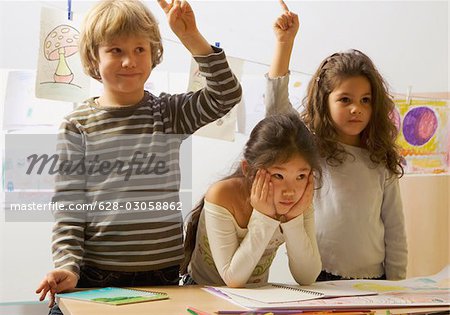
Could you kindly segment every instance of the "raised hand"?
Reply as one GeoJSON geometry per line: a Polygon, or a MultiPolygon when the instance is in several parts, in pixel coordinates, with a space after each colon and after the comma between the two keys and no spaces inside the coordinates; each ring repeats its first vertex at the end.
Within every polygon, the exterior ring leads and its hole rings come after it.
{"type": "Polygon", "coordinates": [[[282,5],[283,12],[277,19],[273,25],[273,29],[278,42],[283,43],[288,43],[293,42],[298,31],[299,27],[299,20],[298,15],[290,11],[286,5],[283,0],[279,0],[281,7],[282,5]]]}
{"type": "Polygon", "coordinates": [[[297,14],[290,11],[283,0],[279,0],[281,6],[283,10],[283,12],[276,20],[273,25],[273,29],[276,37],[276,42],[275,49],[271,65],[268,73],[270,78],[274,78],[283,76],[287,74],[289,70],[289,65],[294,43],[295,37],[299,28],[299,20],[297,14]]]}
{"type": "Polygon", "coordinates": [[[163,0],[158,0],[159,5],[163,9],[166,14],[170,26],[172,30],[180,39],[184,37],[189,36],[195,35],[198,31],[195,20],[195,16],[193,11],[189,3],[185,1],[176,0],[172,0],[170,4],[163,0]]]}
{"type": "Polygon", "coordinates": [[[50,298],[49,307],[53,307],[55,300],[55,294],[63,291],[70,290],[75,288],[78,281],[78,276],[71,271],[59,269],[55,269],[47,274],[45,278],[41,282],[39,286],[35,292],[40,295],[39,301],[43,301],[48,293],[50,294],[50,298]]]}
{"type": "Polygon", "coordinates": [[[267,171],[263,169],[259,169],[256,174],[252,185],[251,192],[250,201],[253,208],[262,213],[272,218],[276,218],[276,212],[274,204],[273,193],[273,186],[271,182],[271,176],[267,171]]]}
{"type": "Polygon", "coordinates": [[[302,196],[298,202],[284,215],[286,220],[287,221],[288,221],[302,214],[308,209],[310,208],[313,200],[314,190],[314,177],[312,173],[311,172],[308,178],[308,182],[304,192],[302,196]]]}
{"type": "Polygon", "coordinates": [[[177,0],[172,0],[170,4],[165,1],[167,0],[158,0],[159,5],[163,9],[167,16],[170,27],[186,48],[190,51],[192,55],[207,55],[212,53],[213,51],[211,47],[202,35],[197,28],[194,13],[188,2],[177,0]]]}

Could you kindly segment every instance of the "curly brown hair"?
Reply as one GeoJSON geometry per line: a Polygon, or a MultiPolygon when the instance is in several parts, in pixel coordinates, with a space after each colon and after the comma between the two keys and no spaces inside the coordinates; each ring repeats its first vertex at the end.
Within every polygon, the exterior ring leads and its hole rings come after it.
{"type": "Polygon", "coordinates": [[[360,76],[367,78],[370,83],[372,98],[372,116],[367,126],[361,133],[361,142],[363,147],[369,151],[371,160],[378,164],[382,163],[393,174],[399,177],[403,176],[402,158],[395,142],[398,132],[389,114],[394,110],[395,105],[390,95],[388,86],[369,57],[360,51],[353,49],[342,53],[335,53],[328,57],[322,62],[309,83],[306,96],[303,101],[305,109],[302,113],[302,118],[307,125],[316,135],[321,156],[325,158],[329,165],[340,165],[349,154],[337,140],[337,132],[329,110],[329,94],[345,80],[351,77],[360,76]]]}

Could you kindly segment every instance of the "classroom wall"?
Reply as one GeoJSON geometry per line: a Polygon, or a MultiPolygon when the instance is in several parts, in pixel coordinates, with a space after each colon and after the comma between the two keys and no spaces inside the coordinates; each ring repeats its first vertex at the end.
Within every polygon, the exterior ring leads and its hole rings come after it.
{"type": "Polygon", "coordinates": [[[450,221],[449,213],[450,205],[449,201],[450,189],[450,180],[449,176],[406,176],[400,180],[400,185],[405,213],[405,217],[409,248],[408,249],[408,275],[412,276],[429,275],[437,272],[450,263],[449,223],[450,221]]]}
{"type": "MultiPolygon", "coordinates": [[[[354,48],[364,51],[372,58],[395,92],[403,94],[410,85],[414,92],[437,92],[450,91],[449,80],[449,1],[330,1],[286,1],[292,11],[300,14],[301,28],[294,49],[291,69],[311,74],[324,57],[336,51],[354,48]]],[[[435,272],[450,262],[448,241],[449,237],[450,185],[448,176],[405,176],[401,181],[401,186],[408,234],[410,263],[408,272],[410,276],[435,272]]],[[[263,64],[251,71],[262,76],[268,68],[264,64],[270,64],[273,45],[272,22],[280,12],[277,1],[194,1],[192,5],[196,13],[199,28],[210,42],[219,41],[228,55],[263,64]]],[[[52,268],[50,248],[51,223],[6,223],[0,215],[0,302],[29,301],[35,300],[34,290],[43,275],[52,268]]],[[[39,28],[39,10],[43,6],[65,9],[66,1],[0,1],[0,70],[11,69],[36,69],[39,28]]],[[[239,156],[247,137],[237,133],[235,143],[198,137],[193,137],[192,194],[193,203],[200,198],[212,182],[227,174],[239,156]]],[[[188,72],[190,57],[168,28],[165,18],[155,1],[146,2],[160,21],[162,34],[165,39],[165,50],[164,63],[157,68],[167,71],[188,72]]],[[[271,280],[288,280],[289,276],[284,249],[280,249],[271,272],[271,280]]],[[[92,1],[80,1],[72,0],[74,13],[82,14],[92,5],[92,1]]],[[[0,105],[2,105],[4,85],[0,84],[0,105]]]]}

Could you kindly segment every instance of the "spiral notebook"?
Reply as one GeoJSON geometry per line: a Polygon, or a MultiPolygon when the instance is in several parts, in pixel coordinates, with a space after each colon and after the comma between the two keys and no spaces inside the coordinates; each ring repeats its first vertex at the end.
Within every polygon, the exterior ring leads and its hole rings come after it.
{"type": "Polygon", "coordinates": [[[234,296],[265,303],[285,303],[302,301],[315,299],[354,296],[374,295],[378,292],[364,290],[345,288],[337,288],[331,284],[323,283],[316,283],[309,286],[305,286],[281,284],[271,284],[259,287],[251,288],[240,288],[214,287],[214,289],[221,292],[233,299],[234,296]]]}
{"type": "Polygon", "coordinates": [[[147,291],[114,287],[108,287],[104,288],[73,292],[69,293],[57,294],[57,298],[64,298],[71,299],[94,302],[103,303],[111,305],[121,305],[145,302],[150,301],[165,299],[169,298],[167,294],[162,292],[147,291]]]}

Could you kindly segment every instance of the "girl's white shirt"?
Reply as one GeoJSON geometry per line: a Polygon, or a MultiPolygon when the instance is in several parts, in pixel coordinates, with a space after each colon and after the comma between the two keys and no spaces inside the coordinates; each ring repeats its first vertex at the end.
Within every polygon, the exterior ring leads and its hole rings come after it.
{"type": "MultiPolygon", "coordinates": [[[[398,179],[393,175],[382,165],[377,165],[371,162],[368,151],[362,148],[341,144],[349,154],[343,164],[336,166],[329,166],[325,160],[321,161],[323,172],[323,184],[321,188],[315,191],[314,204],[316,219],[317,240],[322,260],[324,270],[333,274],[350,278],[374,278],[385,274],[388,280],[402,279],[406,278],[407,256],[407,245],[404,216],[398,179]]],[[[282,77],[271,79],[266,75],[267,81],[265,99],[266,115],[295,111],[290,103],[288,91],[289,73],[282,77]]]]}
{"type": "Polygon", "coordinates": [[[198,284],[209,285],[224,285],[241,287],[247,284],[264,284],[268,282],[269,269],[278,248],[282,243],[286,242],[287,253],[289,261],[289,268],[295,280],[301,284],[309,284],[315,281],[321,269],[321,263],[315,236],[314,219],[314,212],[311,208],[305,213],[285,223],[281,223],[253,209],[247,228],[240,227],[231,213],[225,208],[205,200],[204,207],[200,217],[197,233],[196,246],[188,269],[189,273],[198,284]]]}

